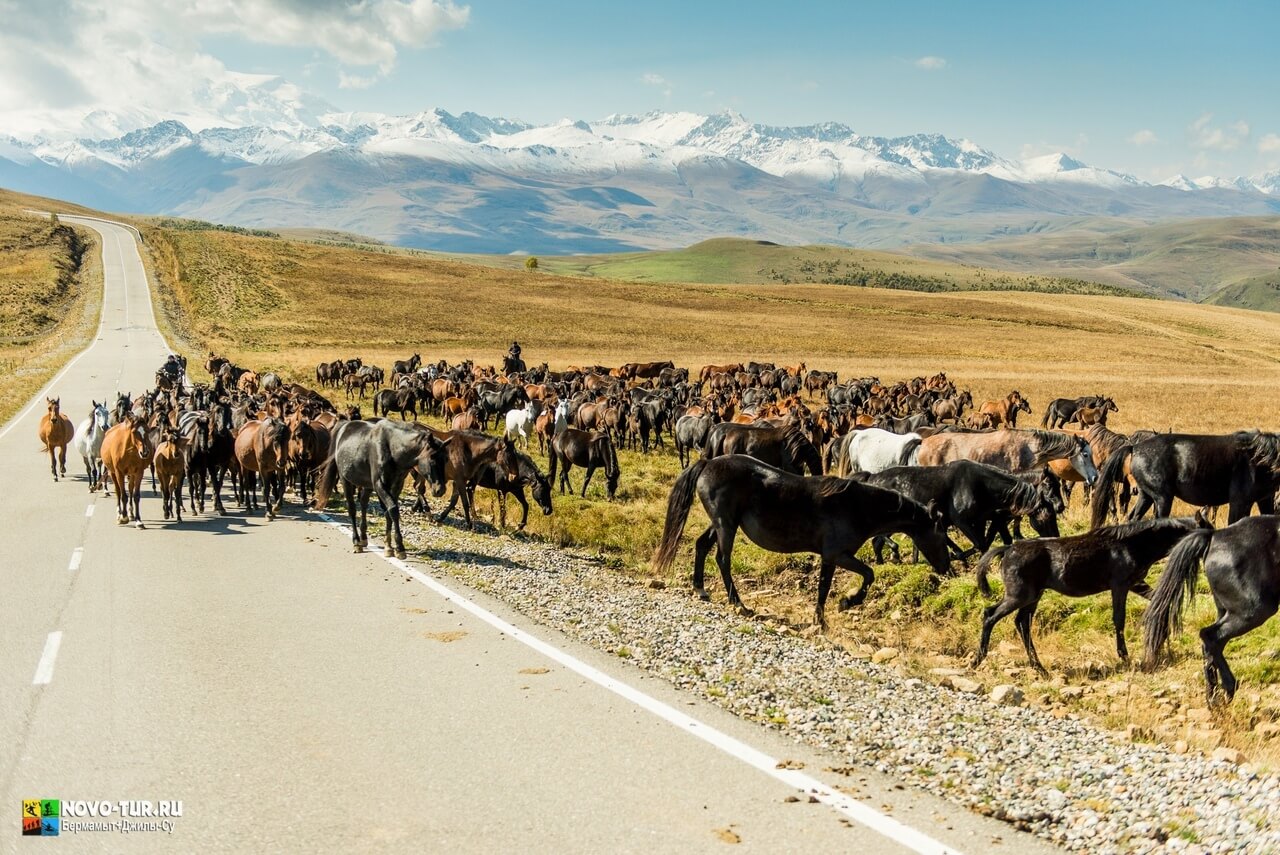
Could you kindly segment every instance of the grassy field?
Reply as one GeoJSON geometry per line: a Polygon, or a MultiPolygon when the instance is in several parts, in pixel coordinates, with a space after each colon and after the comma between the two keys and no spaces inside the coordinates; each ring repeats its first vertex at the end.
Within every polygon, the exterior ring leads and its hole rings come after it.
{"type": "Polygon", "coordinates": [[[30,396],[52,376],[71,355],[85,346],[96,326],[101,298],[101,263],[92,231],[53,223],[49,219],[26,213],[27,209],[45,207],[40,200],[0,190],[0,424],[12,416],[30,396]]]}
{"type": "MultiPolygon", "coordinates": [[[[1057,293],[1131,295],[1132,291],[1079,279],[1008,272],[949,262],[942,263],[901,254],[820,245],[784,246],[765,241],[721,237],[678,250],[600,255],[538,257],[538,269],[557,274],[646,282],[731,284],[838,284],[936,293],[959,291],[1021,291],[1057,293]]],[[[455,256],[455,260],[513,270],[524,269],[524,256],[455,256]]]]}
{"type": "MultiPolygon", "coordinates": [[[[761,358],[895,379],[944,370],[980,400],[1019,388],[1039,413],[1051,397],[1106,392],[1120,403],[1112,427],[1215,431],[1280,425],[1280,403],[1272,391],[1280,381],[1280,317],[1239,310],[1122,297],[982,292],[931,294],[811,284],[675,285],[494,268],[405,254],[215,232],[148,228],[147,237],[168,322],[197,353],[212,349],[241,363],[309,382],[316,362],[353,354],[382,365],[419,351],[425,359],[496,361],[512,338],[521,340],[527,359],[560,367],[575,363],[671,358],[688,367],[735,358],[761,358]]],[[[1106,597],[1069,601],[1050,595],[1036,624],[1042,656],[1059,677],[1043,682],[1028,671],[1010,625],[998,629],[996,651],[980,673],[986,682],[1020,682],[1038,703],[1058,704],[1064,682],[1100,686],[1075,706],[1112,727],[1136,723],[1171,741],[1182,735],[1172,708],[1203,706],[1198,652],[1189,632],[1177,640],[1178,664],[1153,676],[1116,666],[1106,597]]],[[[921,566],[887,565],[864,608],[834,617],[832,638],[856,650],[887,644],[914,651],[904,657],[909,670],[959,664],[972,649],[983,604],[968,573],[940,581],[921,566]]],[[[596,485],[586,499],[559,496],[553,517],[531,516],[531,536],[594,550],[619,571],[645,579],[677,463],[670,452],[646,456],[624,450],[619,501],[607,503],[596,485]]],[[[1275,620],[1228,650],[1246,686],[1227,718],[1218,723],[1228,740],[1256,758],[1280,761],[1280,752],[1251,736],[1255,721],[1280,717],[1280,635],[1275,620]]],[[[812,596],[808,557],[770,555],[745,544],[734,556],[748,603],[803,625],[811,618],[812,596]]],[[[669,585],[686,585],[691,543],[687,542],[669,585]]],[[[1213,607],[1203,596],[1190,619],[1192,627],[1208,621],[1213,607]]],[[[1131,646],[1136,648],[1141,604],[1131,605],[1131,646]]],[[[1086,525],[1082,507],[1068,513],[1067,530],[1086,525]]]]}

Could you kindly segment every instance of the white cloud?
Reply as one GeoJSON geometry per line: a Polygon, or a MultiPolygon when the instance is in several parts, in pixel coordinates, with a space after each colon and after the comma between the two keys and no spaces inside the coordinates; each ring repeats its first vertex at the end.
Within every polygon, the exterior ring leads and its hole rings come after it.
{"type": "Polygon", "coordinates": [[[181,114],[235,109],[235,84],[245,81],[202,47],[201,37],[218,36],[283,47],[311,47],[340,64],[340,85],[349,88],[371,84],[392,71],[400,50],[429,45],[440,33],[466,25],[470,10],[449,0],[125,0],[43,0],[38,5],[21,0],[0,1],[0,112],[0,125],[19,130],[56,113],[64,118],[101,110],[138,114],[150,110],[181,114]]]}
{"type": "Polygon", "coordinates": [[[1249,138],[1250,127],[1247,122],[1240,120],[1225,126],[1216,127],[1212,125],[1213,113],[1204,113],[1187,127],[1191,146],[1202,150],[1233,151],[1249,138]]]}
{"type": "Polygon", "coordinates": [[[946,67],[947,61],[945,58],[931,55],[921,57],[914,61],[914,65],[919,69],[931,71],[936,70],[940,70],[946,67]]]}
{"type": "Polygon", "coordinates": [[[1154,131],[1147,129],[1141,129],[1128,138],[1129,142],[1137,146],[1143,146],[1157,143],[1160,141],[1154,131]]]}
{"type": "Polygon", "coordinates": [[[364,76],[353,74],[348,74],[344,69],[339,69],[338,73],[339,81],[339,88],[356,90],[369,88],[378,82],[379,78],[377,75],[370,75],[364,76]]]}
{"type": "Polygon", "coordinates": [[[1088,136],[1084,132],[1078,133],[1073,143],[1049,143],[1044,141],[1023,144],[1020,149],[1020,159],[1024,160],[1049,154],[1064,153],[1073,157],[1079,157],[1087,147],[1089,142],[1088,136]]]}
{"type": "Polygon", "coordinates": [[[1259,139],[1258,146],[1259,153],[1266,154],[1273,154],[1280,153],[1280,134],[1274,133],[1269,133],[1264,135],[1259,139]]]}
{"type": "Polygon", "coordinates": [[[641,76],[640,81],[647,85],[659,88],[663,91],[664,96],[669,98],[672,94],[673,87],[670,81],[660,74],[652,72],[647,72],[641,76]]]}

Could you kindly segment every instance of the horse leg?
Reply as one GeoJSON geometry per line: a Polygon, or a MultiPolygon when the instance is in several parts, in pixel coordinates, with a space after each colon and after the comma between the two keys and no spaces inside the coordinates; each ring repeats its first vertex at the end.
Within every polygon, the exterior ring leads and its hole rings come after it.
{"type": "Polygon", "coordinates": [[[344,481],[343,486],[345,503],[352,530],[353,552],[358,553],[363,552],[363,547],[361,542],[359,525],[357,517],[356,490],[353,484],[344,481]]]}
{"type": "MultiPolygon", "coordinates": [[[[1155,503],[1155,518],[1168,518],[1171,513],[1174,498],[1172,494],[1159,496],[1155,503]]],[[[1248,514],[1248,508],[1246,508],[1242,516],[1248,514]]],[[[1228,522],[1236,521],[1233,519],[1228,522]]]]}
{"type": "Polygon", "coordinates": [[[1129,657],[1124,634],[1126,619],[1126,606],[1128,589],[1124,587],[1113,587],[1111,591],[1112,612],[1118,658],[1123,662],[1127,662],[1129,657]]]}
{"type": "Polygon", "coordinates": [[[443,522],[455,507],[459,499],[458,489],[455,482],[447,505],[436,517],[436,523],[443,522]]]}
{"type": "Polygon", "coordinates": [[[174,486],[175,498],[175,508],[176,522],[182,523],[182,489],[185,478],[185,473],[181,473],[174,486]]]}
{"type": "Polygon", "coordinates": [[[1017,601],[1006,597],[998,604],[986,607],[984,611],[979,644],[971,663],[971,667],[976,668],[982,663],[988,654],[990,639],[995,626],[999,621],[1015,611],[1018,607],[1017,601]]]}
{"type": "Polygon", "coordinates": [[[840,600],[837,608],[841,611],[859,605],[864,601],[875,578],[873,569],[857,558],[853,552],[847,552],[838,563],[841,567],[857,573],[862,577],[862,584],[858,591],[851,595],[847,595],[840,600]]]}
{"type": "Polygon", "coordinates": [[[60,471],[61,477],[66,478],[66,458],[67,454],[66,445],[64,445],[59,448],[59,455],[60,471]]]}
{"type": "Polygon", "coordinates": [[[368,508],[370,497],[372,492],[370,488],[358,488],[357,499],[360,506],[360,541],[362,547],[368,547],[369,543],[368,534],[368,508]]]}
{"type": "Polygon", "coordinates": [[[710,598],[704,587],[706,558],[712,546],[717,543],[715,526],[710,526],[695,540],[695,559],[692,583],[695,591],[702,601],[709,601],[710,598]]]}
{"type": "Polygon", "coordinates": [[[142,475],[140,471],[132,480],[130,492],[132,507],[132,518],[136,527],[141,529],[145,527],[141,519],[140,508],[140,499],[142,484],[142,475]]]}
{"type": "Polygon", "coordinates": [[[1247,612],[1236,612],[1228,611],[1216,621],[1200,631],[1206,664],[1205,668],[1208,702],[1215,706],[1228,704],[1233,699],[1238,683],[1224,656],[1225,645],[1231,640],[1244,634],[1261,625],[1275,613],[1275,607],[1268,608],[1260,604],[1247,612]],[[1219,675],[1221,679],[1221,692],[1217,691],[1219,675]]]}
{"type": "Polygon", "coordinates": [[[1137,500],[1129,513],[1126,522],[1132,522],[1139,520],[1152,505],[1152,499],[1147,495],[1145,491],[1139,490],[1137,496],[1137,500]]]}
{"type": "Polygon", "coordinates": [[[743,603],[733,580],[731,572],[731,556],[736,534],[736,526],[732,529],[723,525],[717,528],[717,562],[728,599],[729,604],[737,609],[742,615],[751,613],[743,603]]]}
{"type": "Polygon", "coordinates": [[[581,497],[585,499],[585,494],[593,473],[597,467],[593,464],[588,464],[581,491],[581,497]]]}
{"type": "MultiPolygon", "coordinates": [[[[384,484],[374,482],[379,501],[383,504],[387,522],[386,541],[386,552],[392,554],[396,557],[402,559],[406,557],[400,525],[400,511],[398,502],[384,484]]],[[[466,503],[464,498],[464,508],[466,503]]]]}
{"type": "Polygon", "coordinates": [[[171,516],[172,491],[169,483],[166,479],[161,482],[160,488],[162,500],[162,505],[163,519],[168,520],[171,516]]]}
{"type": "Polygon", "coordinates": [[[215,464],[210,470],[211,489],[213,493],[214,507],[215,511],[221,515],[226,515],[226,510],[221,499],[221,491],[227,470],[219,464],[215,464]]]}
{"type": "Polygon", "coordinates": [[[473,530],[471,494],[467,484],[459,479],[454,481],[454,488],[455,492],[460,494],[463,509],[465,525],[468,530],[473,530]]]}
{"type": "Polygon", "coordinates": [[[1035,601],[1018,609],[1015,619],[1015,625],[1023,641],[1031,666],[1042,675],[1047,675],[1048,671],[1040,662],[1032,640],[1032,623],[1039,600],[1038,596],[1035,601]]]}
{"type": "Polygon", "coordinates": [[[127,506],[125,502],[126,495],[122,481],[114,469],[109,472],[116,491],[117,507],[117,520],[118,524],[123,525],[127,524],[127,506]]]}
{"type": "MultiPolygon", "coordinates": [[[[524,494],[523,487],[522,487],[514,493],[516,499],[521,506],[522,510],[522,515],[520,524],[517,530],[522,532],[527,524],[529,506],[524,494]]],[[[505,508],[506,494],[502,493],[502,505],[503,511],[505,514],[505,508]]]]}
{"type": "Polygon", "coordinates": [[[52,476],[54,481],[58,482],[58,475],[56,461],[56,451],[54,446],[51,443],[48,447],[48,451],[50,462],[52,476]]]}

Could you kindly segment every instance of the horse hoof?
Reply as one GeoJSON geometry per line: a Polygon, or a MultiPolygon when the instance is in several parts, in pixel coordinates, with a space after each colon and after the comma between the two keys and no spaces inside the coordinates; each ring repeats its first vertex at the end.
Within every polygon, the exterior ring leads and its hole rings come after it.
{"type": "Polygon", "coordinates": [[[404,549],[399,549],[394,552],[395,557],[399,559],[404,559],[408,556],[404,549]]]}
{"type": "Polygon", "coordinates": [[[364,547],[358,543],[353,546],[353,553],[359,554],[364,552],[364,547]]]}
{"type": "Polygon", "coordinates": [[[127,518],[122,517],[118,517],[117,521],[118,525],[127,525],[128,523],[127,518]]]}
{"type": "Polygon", "coordinates": [[[134,525],[137,530],[144,530],[145,526],[142,521],[137,521],[134,525]]]}
{"type": "Polygon", "coordinates": [[[711,599],[708,592],[703,591],[698,593],[698,597],[700,601],[705,602],[710,602],[711,599]]]}

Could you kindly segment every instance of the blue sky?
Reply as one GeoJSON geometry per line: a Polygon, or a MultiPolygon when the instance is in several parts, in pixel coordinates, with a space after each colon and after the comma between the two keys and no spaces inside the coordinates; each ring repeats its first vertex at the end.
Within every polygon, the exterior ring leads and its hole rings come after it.
{"type": "MultiPolygon", "coordinates": [[[[541,121],[663,109],[708,112],[733,108],[754,121],[778,125],[840,120],[862,133],[892,135],[923,131],[966,137],[1014,159],[1061,149],[1085,161],[1159,181],[1173,174],[1251,174],[1280,166],[1280,77],[1275,62],[1280,3],[904,3],[614,2],[475,0],[467,6],[405,0],[203,0],[198,13],[181,0],[44,0],[39,10],[66,8],[70,19],[109,18],[122,28],[138,21],[188,65],[219,64],[226,69],[284,75],[340,108],[405,113],[433,106],[541,121]]],[[[0,108],[4,108],[4,60],[0,57],[0,108]]],[[[41,87],[24,84],[21,96],[30,99],[41,87]]],[[[173,76],[151,68],[150,80],[173,76]]],[[[0,0],[0,12],[13,5],[23,0],[0,0]]]]}

